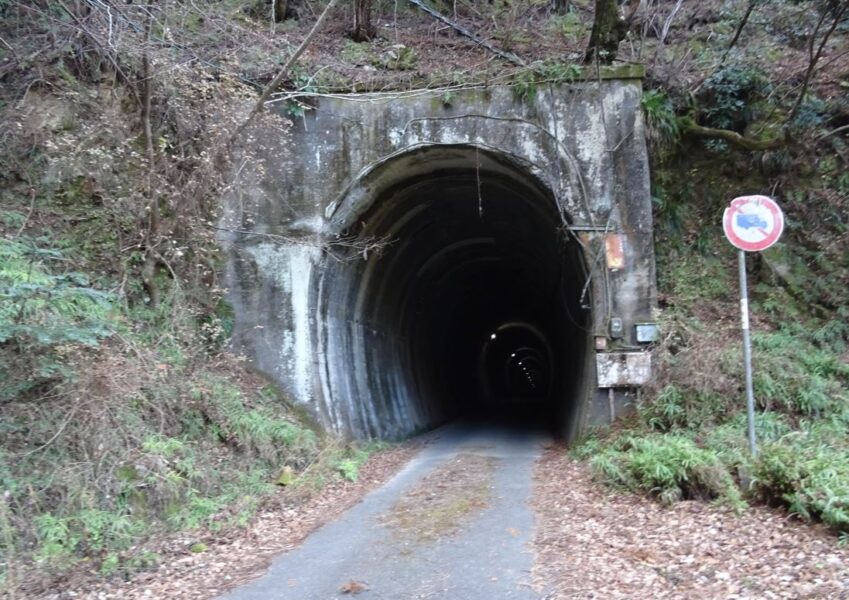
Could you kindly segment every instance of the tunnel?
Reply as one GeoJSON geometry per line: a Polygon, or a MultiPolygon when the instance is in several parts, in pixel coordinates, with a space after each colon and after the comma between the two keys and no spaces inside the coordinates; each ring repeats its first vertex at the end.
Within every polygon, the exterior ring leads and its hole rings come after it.
{"type": "Polygon", "coordinates": [[[521,164],[502,154],[473,146],[439,146],[419,149],[391,159],[360,178],[335,207],[333,219],[339,239],[378,241],[378,247],[352,247],[347,256],[328,255],[314,277],[319,316],[316,321],[321,377],[333,421],[346,421],[344,428],[370,437],[399,438],[458,418],[487,419],[498,416],[517,422],[542,421],[555,433],[566,436],[575,430],[589,386],[591,299],[582,244],[567,228],[569,217],[558,208],[557,197],[521,164]]]}

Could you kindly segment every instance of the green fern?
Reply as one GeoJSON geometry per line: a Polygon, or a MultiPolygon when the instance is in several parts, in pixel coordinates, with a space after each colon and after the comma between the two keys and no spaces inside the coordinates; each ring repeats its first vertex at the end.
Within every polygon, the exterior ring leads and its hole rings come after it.
{"type": "Polygon", "coordinates": [[[52,274],[48,266],[47,261],[60,261],[64,259],[58,251],[38,246],[31,241],[13,241],[0,239],[0,343],[15,339],[44,345],[60,343],[76,343],[93,346],[113,331],[110,320],[111,298],[108,294],[92,288],[87,278],[79,273],[52,274]]]}
{"type": "Polygon", "coordinates": [[[681,131],[672,102],[664,92],[656,90],[648,90],[642,95],[641,104],[646,121],[647,137],[651,145],[660,153],[665,153],[677,146],[681,138],[681,131]]]}

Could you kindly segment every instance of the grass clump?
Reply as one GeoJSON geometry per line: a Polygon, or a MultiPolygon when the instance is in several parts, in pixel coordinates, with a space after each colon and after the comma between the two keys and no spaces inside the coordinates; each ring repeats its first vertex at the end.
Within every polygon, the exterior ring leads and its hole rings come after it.
{"type": "Polygon", "coordinates": [[[128,573],[154,564],[159,558],[142,547],[153,536],[188,529],[219,531],[244,525],[275,488],[275,476],[284,465],[299,473],[314,461],[323,443],[304,421],[293,414],[278,394],[257,376],[247,373],[237,359],[223,355],[210,343],[193,304],[175,286],[157,307],[119,302],[78,271],[50,237],[0,237],[0,495],[0,577],[4,590],[25,595],[76,565],[89,564],[104,576],[128,573]]]}
{"type": "Polygon", "coordinates": [[[842,532],[849,532],[849,444],[846,440],[846,428],[819,424],[787,435],[776,441],[764,444],[757,458],[753,463],[753,493],[767,503],[783,505],[792,513],[806,520],[820,520],[842,532]]]}
{"type": "Polygon", "coordinates": [[[646,491],[667,505],[682,499],[720,499],[736,505],[742,504],[741,495],[727,469],[715,452],[698,447],[688,436],[671,435],[622,436],[593,457],[590,462],[594,471],[609,481],[632,491],[646,491]]]}
{"type": "MultiPolygon", "coordinates": [[[[845,539],[849,528],[849,365],[846,361],[847,334],[839,312],[810,314],[809,306],[764,280],[753,284],[756,326],[753,336],[755,424],[759,452],[755,458],[749,453],[740,336],[734,322],[718,327],[717,316],[738,310],[728,296],[731,261],[718,273],[725,250],[720,248],[700,259],[694,252],[673,261],[660,282],[668,306],[664,316],[665,339],[657,349],[659,373],[656,383],[645,393],[632,418],[606,434],[590,437],[574,450],[575,457],[589,462],[596,477],[618,487],[653,497],[667,503],[690,498],[717,499],[741,508],[746,501],[784,507],[799,518],[828,524],[845,539]],[[692,276],[699,263],[704,265],[702,276],[692,276]],[[763,322],[765,312],[774,322],[763,322]]],[[[782,263],[782,271],[804,288],[814,288],[804,282],[817,277],[806,270],[796,272],[797,263],[782,263]]],[[[668,245],[663,250],[671,255],[681,250],[668,245]]],[[[828,298],[845,293],[829,288],[828,298]]],[[[767,276],[775,268],[765,261],[767,276]]]]}

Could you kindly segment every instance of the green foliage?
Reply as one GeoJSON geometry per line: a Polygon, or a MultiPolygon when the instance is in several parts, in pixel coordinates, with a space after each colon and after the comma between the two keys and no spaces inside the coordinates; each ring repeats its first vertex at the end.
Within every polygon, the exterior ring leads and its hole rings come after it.
{"type": "Polygon", "coordinates": [[[388,69],[403,71],[407,71],[413,69],[416,65],[418,61],[418,55],[414,49],[406,45],[398,44],[391,47],[380,55],[379,65],[388,69]]]}
{"type": "Polygon", "coordinates": [[[74,376],[64,357],[73,346],[95,346],[115,329],[111,296],[92,287],[84,274],[73,272],[55,273],[65,261],[63,255],[49,244],[49,240],[34,240],[27,238],[12,240],[0,238],[0,364],[0,401],[12,399],[46,384],[58,382],[74,376]]]}
{"type": "Polygon", "coordinates": [[[767,408],[777,408],[799,415],[822,415],[825,411],[836,412],[849,401],[846,385],[849,380],[849,366],[840,361],[839,357],[829,350],[820,348],[810,341],[787,330],[770,333],[756,333],[753,337],[753,350],[758,360],[758,368],[755,374],[755,395],[759,402],[767,408]]]}
{"type": "MultiPolygon", "coordinates": [[[[747,415],[740,410],[724,423],[703,429],[700,433],[703,437],[704,446],[714,451],[727,466],[731,472],[737,472],[740,468],[749,469],[750,459],[747,434],[747,415]]],[[[778,413],[768,412],[761,413],[757,412],[755,419],[755,427],[757,440],[761,443],[767,443],[777,440],[793,431],[793,427],[787,417],[778,413]]]]}
{"type": "Polygon", "coordinates": [[[800,105],[798,112],[793,121],[792,126],[799,129],[807,129],[817,127],[823,124],[827,119],[827,107],[825,102],[818,98],[808,96],[804,102],[800,105]]]}
{"type": "MultiPolygon", "coordinates": [[[[816,518],[844,532],[849,532],[849,446],[835,447],[833,442],[825,443],[815,427],[804,431],[787,435],[777,441],[763,445],[753,468],[755,492],[765,501],[783,503],[791,512],[809,520],[816,518]]],[[[842,433],[845,439],[845,428],[842,433]]]]}
{"type": "Polygon", "coordinates": [[[655,208],[656,220],[656,227],[663,230],[672,238],[679,238],[687,218],[690,212],[690,207],[688,203],[667,193],[663,185],[659,183],[655,183],[651,200],[655,208]]]}
{"type": "Polygon", "coordinates": [[[112,301],[109,295],[92,288],[85,274],[73,273],[52,274],[47,263],[58,264],[65,259],[57,250],[39,245],[32,240],[12,241],[0,238],[0,344],[14,340],[19,342],[45,345],[68,343],[95,345],[112,331],[109,316],[112,301]]]}
{"type": "Polygon", "coordinates": [[[97,559],[101,574],[126,573],[157,561],[132,549],[139,539],[158,532],[204,527],[216,532],[246,525],[264,498],[275,491],[274,476],[282,463],[301,469],[314,461],[320,446],[315,434],[289,418],[277,395],[268,389],[254,395],[246,394],[225,376],[201,370],[194,372],[185,367],[174,367],[174,373],[139,379],[138,388],[97,390],[84,381],[78,383],[96,397],[57,413],[55,422],[14,403],[5,409],[0,450],[0,487],[7,492],[11,527],[0,525],[0,544],[5,550],[33,556],[50,568],[71,566],[79,561],[97,559]],[[99,464],[109,466],[101,472],[90,470],[84,456],[95,451],[99,464]],[[25,439],[38,449],[11,459],[25,439]],[[36,489],[41,500],[37,506],[30,501],[36,489]]]}
{"type": "Polygon", "coordinates": [[[345,39],[340,55],[340,58],[345,61],[357,65],[369,64],[373,58],[371,52],[372,44],[364,42],[359,43],[349,39],[345,39]]]}
{"type": "Polygon", "coordinates": [[[358,477],[360,463],[350,458],[341,460],[337,465],[337,468],[342,477],[350,481],[355,482],[358,477]]]}
{"type": "Polygon", "coordinates": [[[820,347],[837,354],[841,354],[847,350],[847,340],[849,340],[849,319],[846,318],[847,308],[844,307],[836,312],[837,318],[831,319],[826,322],[812,332],[811,339],[820,347]]]}
{"type": "Polygon", "coordinates": [[[335,467],[338,473],[345,479],[352,482],[356,482],[359,476],[359,471],[370,455],[384,447],[381,443],[371,443],[370,444],[362,445],[349,446],[344,449],[343,453],[335,462],[335,467]]]}
{"type": "Polygon", "coordinates": [[[153,435],[142,441],[142,450],[149,453],[160,455],[165,458],[170,458],[185,448],[185,444],[180,440],[172,438],[167,438],[160,435],[153,435]]]}
{"type": "Polygon", "coordinates": [[[586,27],[578,14],[574,11],[570,11],[562,15],[556,15],[551,18],[551,26],[568,41],[573,41],[584,35],[586,27]]]}
{"type": "MultiPolygon", "coordinates": [[[[220,378],[211,378],[202,386],[196,386],[192,389],[191,394],[207,423],[206,428],[218,439],[252,451],[272,464],[284,455],[292,461],[298,454],[303,453],[304,458],[295,461],[305,460],[316,449],[318,439],[313,432],[285,419],[280,418],[274,411],[273,405],[264,404],[254,408],[246,406],[240,391],[220,378]]],[[[187,417],[195,416],[190,413],[187,417]]]]}
{"type": "MultiPolygon", "coordinates": [[[[664,265],[664,272],[660,274],[659,283],[665,291],[674,295],[677,307],[688,308],[707,301],[718,302],[728,299],[733,280],[734,271],[728,268],[728,261],[719,256],[712,254],[703,257],[690,250],[675,258],[673,262],[664,265]]],[[[720,234],[714,233],[714,238],[720,234]]]]}
{"type": "Polygon", "coordinates": [[[17,230],[25,224],[26,220],[26,216],[20,212],[12,210],[7,210],[0,212],[0,222],[5,228],[17,230]]]}
{"type": "Polygon", "coordinates": [[[418,62],[418,55],[414,48],[401,44],[395,44],[382,48],[373,43],[367,42],[358,43],[351,40],[346,40],[340,55],[344,61],[357,65],[370,65],[381,69],[403,71],[412,70],[418,62]]]}
{"type": "Polygon", "coordinates": [[[715,452],[699,448],[690,438],[678,435],[668,435],[624,436],[593,457],[589,462],[596,473],[609,481],[632,491],[647,492],[667,504],[685,498],[720,498],[735,505],[742,505],[742,498],[730,474],[715,452]]]}
{"type": "MultiPolygon", "coordinates": [[[[305,93],[311,93],[316,91],[314,83],[314,76],[306,71],[302,66],[296,64],[292,68],[290,76],[291,83],[296,90],[305,93]]],[[[293,117],[303,117],[306,111],[312,107],[296,98],[287,100],[284,109],[287,114],[293,117]]]]}
{"type": "Polygon", "coordinates": [[[640,407],[641,416],[652,430],[667,431],[676,427],[683,427],[687,425],[687,410],[684,405],[684,396],[679,388],[673,384],[669,384],[660,390],[655,401],[646,404],[640,407]]]}
{"type": "Polygon", "coordinates": [[[531,103],[535,100],[539,85],[551,84],[558,85],[572,82],[581,76],[583,70],[581,65],[559,61],[543,61],[532,64],[531,68],[525,69],[515,76],[513,83],[513,91],[517,98],[526,103],[531,103]]]}
{"type": "Polygon", "coordinates": [[[767,80],[763,73],[756,68],[743,64],[727,64],[713,73],[705,80],[700,93],[701,120],[708,126],[742,132],[754,117],[753,107],[756,100],[767,90],[767,80]]]}
{"type": "Polygon", "coordinates": [[[536,98],[537,89],[537,76],[532,70],[525,70],[517,75],[513,83],[513,91],[517,98],[523,102],[530,103],[536,98]]]}
{"type": "Polygon", "coordinates": [[[103,560],[101,564],[100,571],[101,575],[107,577],[115,573],[118,569],[120,565],[120,558],[118,554],[114,552],[110,552],[103,560]]]}
{"type": "Polygon", "coordinates": [[[671,150],[680,143],[681,133],[674,106],[669,98],[662,90],[646,90],[642,96],[641,103],[646,122],[648,139],[655,149],[662,154],[671,150]]]}
{"type": "Polygon", "coordinates": [[[145,526],[143,522],[133,518],[126,510],[111,511],[89,508],[65,517],[60,517],[50,513],[41,514],[35,519],[38,530],[39,542],[38,559],[43,561],[58,560],[66,560],[77,552],[86,552],[97,553],[107,548],[114,549],[126,549],[132,545],[145,526]]]}

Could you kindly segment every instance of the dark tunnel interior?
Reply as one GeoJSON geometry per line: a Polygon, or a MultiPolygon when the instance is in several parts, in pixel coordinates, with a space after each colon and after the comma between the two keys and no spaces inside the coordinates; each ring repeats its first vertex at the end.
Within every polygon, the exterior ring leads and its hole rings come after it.
{"type": "Polygon", "coordinates": [[[379,256],[359,265],[345,297],[336,299],[338,308],[357,323],[363,337],[353,361],[363,364],[376,423],[366,423],[370,435],[383,435],[380,419],[401,421],[396,429],[403,432],[405,418],[432,427],[458,417],[479,419],[497,416],[518,422],[543,420],[556,433],[566,433],[574,423],[584,385],[589,338],[590,301],[585,289],[586,274],[580,245],[565,231],[553,197],[532,178],[514,169],[488,169],[459,161],[454,165],[403,179],[377,195],[359,219],[357,234],[393,240],[379,256]]]}

